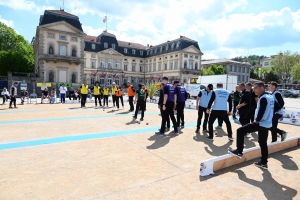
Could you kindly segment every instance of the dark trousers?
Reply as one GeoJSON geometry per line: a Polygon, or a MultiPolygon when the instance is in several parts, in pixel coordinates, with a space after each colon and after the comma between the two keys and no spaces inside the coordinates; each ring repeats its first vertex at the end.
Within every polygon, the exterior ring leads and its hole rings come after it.
{"type": "Polygon", "coordinates": [[[252,107],[249,112],[248,115],[248,123],[252,123],[254,120],[254,118],[256,107],[252,107]]]}
{"type": "Polygon", "coordinates": [[[236,118],[236,112],[237,112],[236,108],[239,103],[239,101],[233,101],[233,118],[236,118]]]}
{"type": "Polygon", "coordinates": [[[244,144],[244,137],[247,133],[251,132],[255,132],[258,131],[258,141],[261,148],[261,155],[262,153],[261,162],[263,164],[267,164],[268,152],[267,140],[268,138],[268,129],[260,126],[256,123],[249,123],[237,129],[237,150],[241,153],[243,152],[244,144]]]}
{"type": "Polygon", "coordinates": [[[161,129],[160,129],[162,134],[163,133],[165,129],[166,123],[169,117],[171,118],[173,126],[174,126],[174,130],[177,131],[178,131],[178,129],[176,121],[174,114],[174,102],[172,101],[167,101],[166,106],[165,104],[166,108],[166,109],[162,111],[162,120],[161,129]]]}
{"type": "Polygon", "coordinates": [[[271,132],[272,138],[272,142],[276,142],[277,140],[277,134],[278,132],[281,136],[283,134],[282,130],[281,130],[277,128],[278,124],[278,120],[283,116],[280,114],[275,114],[273,115],[272,124],[271,132]]]}
{"type": "Polygon", "coordinates": [[[120,97],[118,96],[116,96],[116,105],[119,110],[119,101],[120,97]]]}
{"type": "Polygon", "coordinates": [[[213,138],[213,125],[216,119],[216,118],[220,119],[226,123],[227,129],[228,137],[232,137],[232,129],[231,124],[229,120],[228,113],[227,111],[217,110],[212,110],[210,115],[209,118],[209,137],[212,138],[213,138]]]}
{"type": "MultiPolygon", "coordinates": [[[[170,117],[168,117],[166,121],[167,125],[167,128],[170,128],[170,117]]],[[[163,117],[163,111],[161,106],[160,112],[162,119],[163,117]]]]}
{"type": "Polygon", "coordinates": [[[141,110],[141,119],[145,118],[144,117],[144,100],[138,100],[136,103],[135,117],[137,118],[137,113],[138,115],[139,110],[141,110]]]}
{"type": "Polygon", "coordinates": [[[66,94],[60,94],[61,103],[65,103],[65,100],[66,94]]]}
{"type": "Polygon", "coordinates": [[[81,94],[81,107],[85,107],[86,100],[87,98],[87,94],[81,94]]]}
{"type": "Polygon", "coordinates": [[[201,121],[204,113],[204,115],[203,130],[207,130],[207,124],[209,116],[210,115],[206,113],[207,108],[206,108],[199,106],[198,115],[197,125],[197,129],[200,129],[201,121]]]}
{"type": "Polygon", "coordinates": [[[75,100],[76,100],[75,94],[70,94],[72,95],[68,95],[69,100],[71,100],[72,97],[74,101],[75,100]]]}
{"type": "Polygon", "coordinates": [[[176,107],[177,109],[177,124],[178,128],[180,125],[180,121],[181,121],[181,125],[184,126],[184,112],[185,102],[178,102],[176,107]]]}
{"type": "Polygon", "coordinates": [[[2,96],[3,100],[3,105],[7,99],[11,99],[10,98],[8,95],[4,95],[2,96]]]}
{"type": "Polygon", "coordinates": [[[14,107],[16,107],[16,97],[15,96],[11,96],[10,107],[12,106],[12,103],[14,103],[14,107]]]}
{"type": "Polygon", "coordinates": [[[240,116],[239,120],[242,126],[243,126],[249,123],[249,117],[248,119],[249,110],[243,109],[244,110],[239,110],[239,116],[240,116]]]}
{"type": "Polygon", "coordinates": [[[116,95],[112,95],[113,105],[114,107],[115,105],[116,99],[116,95]]]}
{"type": "Polygon", "coordinates": [[[120,96],[119,99],[121,103],[122,107],[124,107],[123,98],[123,96],[120,96]]]}
{"type": "Polygon", "coordinates": [[[223,121],[223,119],[222,118],[218,118],[218,126],[222,127],[223,121]]]}
{"type": "Polygon", "coordinates": [[[105,106],[105,101],[107,106],[108,106],[108,95],[103,95],[103,106],[105,106]]]}
{"type": "Polygon", "coordinates": [[[146,109],[147,97],[146,100],[144,101],[144,105],[145,111],[146,109]]]}
{"type": "Polygon", "coordinates": [[[95,100],[95,104],[97,107],[97,100],[98,98],[99,106],[102,106],[101,99],[100,100],[100,95],[94,95],[95,100]]]}
{"type": "Polygon", "coordinates": [[[134,109],[133,100],[133,96],[129,96],[129,99],[130,111],[133,111],[134,109]]]}

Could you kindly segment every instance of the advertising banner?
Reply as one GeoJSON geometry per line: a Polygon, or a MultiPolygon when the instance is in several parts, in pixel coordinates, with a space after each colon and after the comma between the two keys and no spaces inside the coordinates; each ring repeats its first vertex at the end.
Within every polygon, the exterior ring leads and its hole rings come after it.
{"type": "Polygon", "coordinates": [[[279,119],[279,122],[289,124],[296,125],[300,126],[300,110],[285,109],[282,118],[279,119]]]}

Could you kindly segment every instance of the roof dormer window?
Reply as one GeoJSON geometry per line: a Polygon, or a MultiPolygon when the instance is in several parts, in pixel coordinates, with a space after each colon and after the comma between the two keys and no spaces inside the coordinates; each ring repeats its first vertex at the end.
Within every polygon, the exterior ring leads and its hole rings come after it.
{"type": "Polygon", "coordinates": [[[115,49],[115,44],[112,44],[112,48],[115,49]]]}
{"type": "Polygon", "coordinates": [[[108,48],[108,43],[104,43],[104,47],[105,49],[108,48]]]}
{"type": "Polygon", "coordinates": [[[128,49],[126,48],[124,48],[124,53],[127,53],[128,51],[128,49]]]}
{"type": "Polygon", "coordinates": [[[135,56],[136,50],[133,49],[132,52],[133,56],[134,54],[135,56]]]}
{"type": "Polygon", "coordinates": [[[95,49],[95,44],[92,44],[91,46],[94,51],[95,49]]]}

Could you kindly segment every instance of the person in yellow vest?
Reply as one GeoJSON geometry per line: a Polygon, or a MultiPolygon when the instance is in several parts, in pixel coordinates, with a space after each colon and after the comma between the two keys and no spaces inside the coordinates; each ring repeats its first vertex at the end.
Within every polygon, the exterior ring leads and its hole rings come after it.
{"type": "Polygon", "coordinates": [[[100,98],[100,89],[99,82],[95,82],[97,83],[95,84],[93,92],[94,92],[95,103],[95,107],[97,107],[97,100],[98,98],[100,108],[102,105],[100,98]]]}
{"type": "Polygon", "coordinates": [[[133,99],[135,95],[135,90],[133,86],[131,85],[130,81],[127,82],[128,90],[128,95],[130,108],[129,112],[133,112],[134,110],[133,99]]]}
{"type": "Polygon", "coordinates": [[[108,89],[107,85],[105,85],[103,91],[103,107],[105,107],[105,103],[106,101],[106,105],[108,108],[108,103],[109,91],[109,87],[108,89]]]}
{"type": "Polygon", "coordinates": [[[120,85],[119,87],[116,94],[116,104],[119,111],[119,105],[121,99],[121,102],[124,109],[123,101],[122,90],[120,85]]]}
{"type": "Polygon", "coordinates": [[[86,81],[84,81],[84,85],[83,83],[80,88],[81,88],[81,108],[83,107],[87,107],[85,105],[88,93],[88,86],[86,81]]]}
{"type": "Polygon", "coordinates": [[[114,81],[112,84],[112,88],[111,89],[112,93],[113,107],[115,107],[116,98],[116,94],[118,90],[118,88],[115,83],[114,81]]]}

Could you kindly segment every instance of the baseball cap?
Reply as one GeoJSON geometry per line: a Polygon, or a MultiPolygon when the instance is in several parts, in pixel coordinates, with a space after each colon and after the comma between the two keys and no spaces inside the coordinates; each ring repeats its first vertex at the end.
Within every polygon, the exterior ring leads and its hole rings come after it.
{"type": "Polygon", "coordinates": [[[207,87],[211,90],[213,90],[213,85],[212,84],[208,84],[208,86],[207,87]]]}

